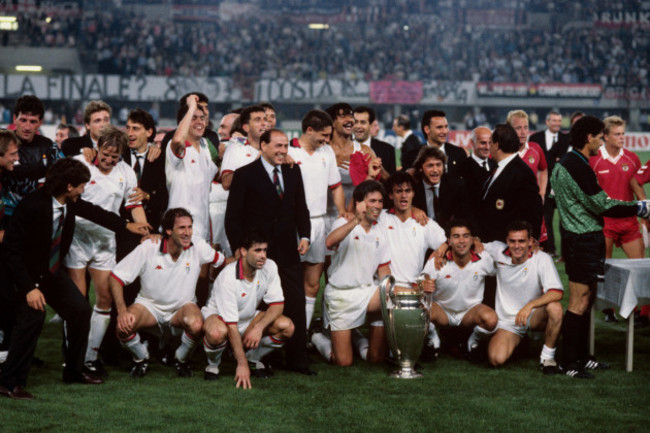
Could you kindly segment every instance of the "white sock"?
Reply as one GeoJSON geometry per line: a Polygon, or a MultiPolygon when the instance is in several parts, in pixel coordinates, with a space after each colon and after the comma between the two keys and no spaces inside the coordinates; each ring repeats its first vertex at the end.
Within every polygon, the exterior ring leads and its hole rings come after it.
{"type": "Polygon", "coordinates": [[[249,361],[257,363],[266,355],[274,350],[282,347],[286,342],[269,335],[262,338],[257,348],[249,350],[246,354],[246,356],[249,361]]]}
{"type": "Polygon", "coordinates": [[[487,336],[493,333],[495,331],[489,331],[479,326],[475,326],[474,329],[467,342],[468,350],[471,351],[474,347],[478,345],[480,341],[484,339],[487,336]]]}
{"type": "Polygon", "coordinates": [[[110,308],[106,310],[99,309],[95,306],[91,315],[90,324],[90,328],[88,338],[87,349],[85,357],[85,362],[96,361],[98,356],[98,352],[105,334],[110,322],[110,316],[111,310],[110,308]]]}
{"type": "Polygon", "coordinates": [[[147,347],[141,342],[140,337],[138,333],[135,333],[131,336],[127,337],[127,339],[120,341],[123,347],[125,348],[132,354],[134,361],[138,362],[149,358],[149,353],[147,347]]]}
{"type": "Polygon", "coordinates": [[[545,360],[549,360],[554,359],[556,348],[550,348],[545,345],[543,345],[543,346],[540,357],[540,361],[542,362],[545,360]]]}
{"type": "Polygon", "coordinates": [[[351,336],[353,345],[357,350],[361,359],[365,361],[367,358],[368,349],[369,345],[369,341],[358,329],[354,329],[351,336]]]}
{"type": "Polygon", "coordinates": [[[441,345],[441,341],[437,332],[435,325],[432,323],[430,323],[427,338],[427,344],[432,345],[434,348],[439,349],[441,345]]]}
{"type": "Polygon", "coordinates": [[[312,297],[305,296],[305,300],[306,322],[306,330],[309,330],[310,325],[312,320],[315,306],[316,298],[312,297]]]}
{"type": "Polygon", "coordinates": [[[227,346],[227,341],[225,341],[221,344],[215,347],[209,344],[204,337],[203,341],[204,351],[205,351],[208,363],[206,370],[207,371],[217,374],[219,373],[219,366],[221,361],[222,355],[225,350],[227,346]]]}
{"type": "Polygon", "coordinates": [[[184,362],[195,346],[197,342],[197,340],[185,331],[184,331],[181,337],[181,343],[177,349],[175,353],[175,359],[181,362],[184,362]]]}
{"type": "Polygon", "coordinates": [[[384,325],[384,323],[382,319],[380,319],[370,322],[370,326],[377,327],[383,327],[384,325]]]}
{"type": "Polygon", "coordinates": [[[327,337],[324,333],[314,333],[311,340],[314,345],[322,356],[324,357],[326,361],[331,362],[332,356],[332,346],[331,339],[327,337]]]}

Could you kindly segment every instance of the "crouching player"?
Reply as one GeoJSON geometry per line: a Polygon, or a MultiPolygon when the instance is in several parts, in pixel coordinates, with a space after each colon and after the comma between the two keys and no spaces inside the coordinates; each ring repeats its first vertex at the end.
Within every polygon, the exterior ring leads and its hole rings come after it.
{"type": "Polygon", "coordinates": [[[494,366],[500,366],[508,360],[528,330],[545,331],[544,345],[540,357],[540,368],[544,374],[554,374],[559,372],[555,358],[556,345],[561,327],[563,311],[560,301],[563,296],[563,289],[558,273],[550,256],[542,251],[532,252],[533,242],[531,225],[524,221],[513,221],[507,228],[507,246],[500,242],[491,242],[484,246],[496,263],[497,271],[496,311],[499,318],[497,329],[488,346],[489,362],[494,366]]]}
{"type": "Polygon", "coordinates": [[[254,377],[267,378],[273,374],[272,370],[261,361],[262,357],[276,349],[281,348],[294,333],[294,326],[291,320],[282,314],[284,305],[284,298],[276,263],[267,258],[267,241],[263,234],[253,229],[244,239],[240,249],[241,259],[225,267],[215,282],[208,303],[201,309],[204,319],[204,348],[208,361],[204,376],[205,380],[216,380],[219,376],[219,364],[228,339],[237,363],[235,378],[237,388],[251,389],[250,375],[252,370],[254,377]],[[268,307],[264,312],[257,309],[262,301],[268,307]]]}
{"type": "Polygon", "coordinates": [[[380,304],[378,287],[373,278],[376,272],[379,280],[391,273],[388,243],[388,239],[382,226],[377,224],[383,205],[384,188],[378,181],[368,180],[361,183],[354,189],[353,198],[356,216],[348,221],[342,217],[336,220],[326,240],[327,249],[335,249],[328,272],[329,281],[324,291],[325,312],[325,325],[331,328],[331,340],[323,333],[315,333],[312,337],[312,342],[323,356],[337,365],[348,366],[353,363],[353,331],[364,324],[368,315],[375,315],[374,320],[371,324],[367,360],[371,362],[382,362],[387,351],[384,328],[380,316],[380,304]]]}
{"type": "Polygon", "coordinates": [[[146,345],[141,342],[138,330],[145,328],[165,336],[182,334],[181,343],[175,353],[175,365],[179,377],[191,377],[193,373],[187,361],[188,357],[201,335],[203,324],[201,313],[196,303],[195,288],[202,264],[212,263],[215,268],[221,266],[225,259],[204,240],[193,236],[193,218],[184,208],[174,208],[167,211],[162,218],[163,241],[157,244],[149,240],[144,242],[117,264],[111,274],[110,287],[118,313],[117,333],[122,344],[133,356],[134,364],[130,374],[134,377],[143,377],[147,372],[149,361],[149,353],[146,345]],[[123,295],[123,286],[140,277],[141,288],[134,303],[127,308],[123,295]]]}

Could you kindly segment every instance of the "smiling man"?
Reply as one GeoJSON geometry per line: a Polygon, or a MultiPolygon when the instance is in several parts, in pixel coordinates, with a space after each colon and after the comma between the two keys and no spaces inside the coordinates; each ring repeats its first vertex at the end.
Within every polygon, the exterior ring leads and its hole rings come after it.
{"type": "Polygon", "coordinates": [[[74,156],[79,154],[84,148],[88,148],[92,149],[96,148],[102,130],[106,125],[110,125],[112,111],[110,106],[102,100],[95,100],[89,102],[84,109],[84,125],[86,130],[86,134],[80,137],[71,137],[63,141],[61,145],[61,150],[65,156],[74,156]]]}
{"type": "Polygon", "coordinates": [[[482,189],[484,183],[497,165],[495,161],[490,158],[490,140],[492,132],[489,128],[481,126],[474,129],[470,136],[470,142],[472,146],[472,154],[465,159],[461,165],[461,174],[466,183],[470,197],[472,207],[476,208],[480,202],[482,189]]]}
{"type": "Polygon", "coordinates": [[[268,240],[268,257],[277,262],[285,300],[285,313],[295,325],[295,333],[286,346],[286,365],[289,370],[308,375],[316,374],[309,368],[306,350],[305,296],[300,257],[308,253],[309,247],[311,227],[301,172],[300,164],[285,164],[289,141],[285,133],[275,128],[263,133],[260,138],[261,157],[251,163],[236,170],[233,176],[229,194],[225,218],[226,233],[232,249],[236,251],[242,244],[246,232],[254,227],[260,230],[268,240]]]}
{"type": "Polygon", "coordinates": [[[445,112],[438,110],[427,110],[422,117],[421,125],[422,131],[426,139],[426,146],[438,148],[447,157],[445,165],[446,171],[453,176],[460,176],[460,166],[467,156],[465,150],[448,142],[447,141],[449,133],[449,126],[445,112]]]}

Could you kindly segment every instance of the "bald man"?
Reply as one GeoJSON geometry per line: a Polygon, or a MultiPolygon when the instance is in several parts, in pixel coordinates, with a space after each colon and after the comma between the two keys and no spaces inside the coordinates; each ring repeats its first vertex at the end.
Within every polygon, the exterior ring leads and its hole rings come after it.
{"type": "Polygon", "coordinates": [[[470,137],[470,141],[472,148],[472,153],[463,162],[461,166],[461,176],[465,179],[473,209],[476,209],[481,198],[481,193],[484,183],[490,174],[497,166],[496,162],[490,158],[490,139],[492,132],[488,127],[480,126],[473,130],[470,137]]]}

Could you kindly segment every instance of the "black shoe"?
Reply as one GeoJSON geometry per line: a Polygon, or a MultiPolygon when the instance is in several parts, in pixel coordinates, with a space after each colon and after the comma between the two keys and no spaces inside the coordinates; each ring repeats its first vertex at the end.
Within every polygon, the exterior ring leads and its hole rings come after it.
{"type": "Polygon", "coordinates": [[[11,398],[17,400],[33,400],[34,396],[22,387],[18,385],[10,389],[0,386],[0,395],[11,398]]]}
{"type": "Polygon", "coordinates": [[[581,364],[585,370],[606,370],[610,369],[610,365],[606,363],[597,361],[595,357],[593,356],[589,356],[586,360],[582,361],[581,364]]]}
{"type": "Polygon", "coordinates": [[[586,371],[577,364],[573,364],[564,368],[563,371],[565,375],[575,378],[584,379],[592,379],[596,377],[594,375],[586,371]]]}
{"type": "Polygon", "coordinates": [[[603,310],[603,312],[605,315],[605,322],[608,322],[613,323],[618,322],[617,316],[616,315],[613,309],[605,309],[607,310],[603,310]]]}
{"type": "Polygon", "coordinates": [[[148,370],[149,364],[149,359],[145,359],[140,361],[135,361],[131,370],[130,375],[133,378],[140,378],[144,377],[148,370]]]}
{"type": "Polygon", "coordinates": [[[540,369],[544,375],[553,375],[561,373],[561,372],[555,360],[553,359],[549,359],[551,360],[545,360],[540,363],[540,369]]]}
{"type": "Polygon", "coordinates": [[[177,372],[178,377],[184,377],[186,378],[193,377],[193,372],[188,362],[183,362],[176,360],[174,365],[177,372]]]}
{"type": "Polygon", "coordinates": [[[213,381],[218,380],[220,376],[217,368],[216,371],[208,371],[207,368],[204,372],[204,380],[209,381],[213,381]]]}
{"type": "Polygon", "coordinates": [[[94,361],[89,361],[85,363],[84,367],[87,372],[93,375],[100,377],[107,377],[108,373],[105,368],[103,363],[99,358],[94,361]]]}
{"type": "Polygon", "coordinates": [[[422,353],[420,357],[420,360],[424,362],[432,362],[436,361],[439,356],[440,350],[440,349],[435,347],[431,344],[425,344],[423,348],[422,353]]]}
{"type": "Polygon", "coordinates": [[[63,377],[63,382],[69,384],[74,383],[78,383],[90,385],[98,385],[104,383],[103,379],[97,376],[84,372],[80,373],[70,373],[64,370],[63,377]]]}
{"type": "Polygon", "coordinates": [[[267,365],[262,362],[253,362],[249,361],[248,363],[250,372],[252,377],[261,378],[265,379],[273,376],[274,373],[271,367],[267,365]]]}

